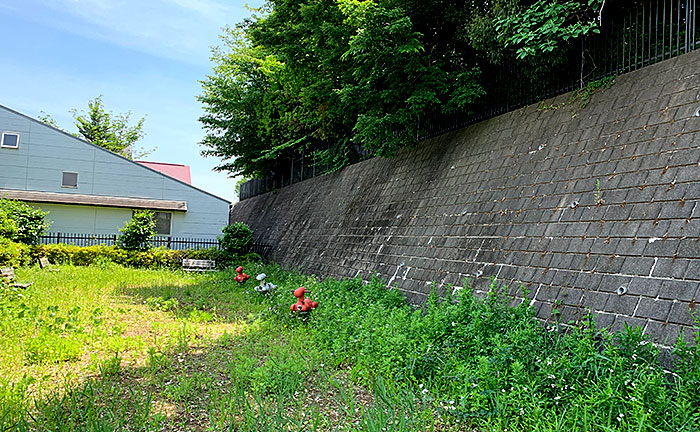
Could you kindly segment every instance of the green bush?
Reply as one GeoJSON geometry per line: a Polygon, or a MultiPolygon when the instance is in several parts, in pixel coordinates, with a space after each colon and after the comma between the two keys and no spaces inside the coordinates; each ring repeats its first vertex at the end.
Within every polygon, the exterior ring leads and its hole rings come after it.
{"type": "Polygon", "coordinates": [[[37,245],[32,248],[31,254],[27,253],[26,262],[30,258],[35,261],[42,257],[47,257],[50,262],[58,264],[70,264],[78,266],[98,265],[102,266],[110,262],[125,266],[141,268],[164,268],[177,269],[181,268],[182,259],[202,259],[215,260],[218,268],[223,268],[231,264],[236,258],[217,248],[202,249],[170,250],[162,247],[154,248],[144,251],[128,250],[112,246],[99,245],[89,246],[79,246],[64,244],[51,244],[49,245],[37,245]]]}
{"type": "Polygon", "coordinates": [[[249,226],[241,222],[236,222],[223,228],[222,231],[225,234],[219,239],[222,249],[232,255],[240,255],[248,251],[248,249],[253,243],[253,234],[249,226]]]}
{"type": "Polygon", "coordinates": [[[117,246],[122,249],[129,250],[145,251],[151,248],[150,242],[152,238],[156,233],[156,225],[153,212],[149,210],[139,210],[134,212],[132,219],[126,223],[124,227],[120,229],[121,234],[117,240],[117,246]]]}
{"type": "Polygon", "coordinates": [[[0,237],[10,238],[12,240],[26,244],[36,244],[38,240],[50,227],[50,222],[45,218],[49,213],[32,207],[26,203],[21,201],[4,199],[0,199],[0,237]],[[8,219],[14,221],[14,224],[7,221],[8,219]]]}
{"type": "Polygon", "coordinates": [[[18,231],[17,223],[10,216],[8,212],[4,208],[0,207],[0,238],[5,239],[13,239],[16,235],[18,231]]]}
{"type": "Polygon", "coordinates": [[[26,245],[19,243],[17,243],[5,238],[0,238],[0,266],[5,267],[5,266],[16,267],[23,265],[29,262],[29,252],[30,248],[26,245]]]}

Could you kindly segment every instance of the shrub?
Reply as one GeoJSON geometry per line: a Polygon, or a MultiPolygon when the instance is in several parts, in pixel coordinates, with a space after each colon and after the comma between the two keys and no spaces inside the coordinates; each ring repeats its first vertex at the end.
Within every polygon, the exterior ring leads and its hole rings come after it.
{"type": "Polygon", "coordinates": [[[132,219],[126,223],[124,227],[120,229],[121,234],[117,240],[117,246],[126,250],[137,250],[142,251],[150,249],[150,241],[156,232],[156,225],[153,212],[149,210],[140,210],[134,212],[132,219]]]}
{"type": "Polygon", "coordinates": [[[253,242],[253,234],[249,226],[241,222],[236,222],[223,228],[222,231],[224,234],[219,240],[223,250],[233,255],[240,255],[246,252],[253,242]]]}
{"type": "Polygon", "coordinates": [[[29,260],[29,247],[23,244],[14,242],[5,238],[0,238],[0,266],[4,267],[6,266],[17,267],[26,264],[29,260]]]}
{"type": "MultiPolygon", "coordinates": [[[[16,232],[9,239],[26,244],[36,244],[38,240],[50,227],[50,222],[45,218],[49,213],[32,207],[26,203],[21,201],[4,199],[0,199],[0,213],[5,213],[5,217],[13,220],[16,227],[16,232]]],[[[14,230],[9,223],[3,223],[3,216],[0,214],[0,237],[6,237],[2,234],[2,230],[8,233],[14,230]]]]}
{"type": "Polygon", "coordinates": [[[70,264],[79,266],[98,265],[104,266],[108,262],[131,267],[146,268],[164,268],[177,269],[181,267],[181,261],[186,258],[195,259],[207,259],[216,261],[218,267],[222,268],[231,264],[235,258],[223,251],[215,248],[203,249],[171,250],[160,247],[142,251],[128,250],[112,246],[99,245],[89,246],[79,246],[64,244],[52,244],[50,245],[37,245],[32,248],[31,253],[27,252],[24,262],[29,261],[30,255],[32,260],[36,261],[41,257],[47,257],[51,262],[59,264],[70,264]]]}
{"type": "Polygon", "coordinates": [[[14,238],[17,233],[18,229],[16,222],[12,219],[7,211],[0,206],[0,238],[6,239],[10,239],[14,238]]]}

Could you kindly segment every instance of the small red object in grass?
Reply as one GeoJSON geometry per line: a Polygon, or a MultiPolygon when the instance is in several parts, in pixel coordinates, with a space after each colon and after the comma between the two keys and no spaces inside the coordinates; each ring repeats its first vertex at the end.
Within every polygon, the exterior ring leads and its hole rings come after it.
{"type": "Polygon", "coordinates": [[[234,279],[239,283],[243,283],[251,277],[243,272],[243,268],[244,267],[240,266],[236,268],[237,275],[234,279]]]}
{"type": "Polygon", "coordinates": [[[297,312],[309,312],[314,309],[318,306],[318,302],[314,302],[309,298],[305,298],[304,295],[309,292],[303,287],[300,287],[292,292],[297,299],[297,301],[295,304],[291,305],[290,310],[297,312]]]}

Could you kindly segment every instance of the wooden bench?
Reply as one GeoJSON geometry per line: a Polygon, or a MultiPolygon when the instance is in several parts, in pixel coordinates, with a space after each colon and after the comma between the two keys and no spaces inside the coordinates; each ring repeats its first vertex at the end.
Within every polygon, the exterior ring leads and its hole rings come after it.
{"type": "Polygon", "coordinates": [[[4,284],[8,286],[20,288],[25,289],[32,285],[34,282],[25,284],[19,283],[14,282],[15,276],[14,270],[11,266],[7,268],[0,269],[0,278],[4,284]]]}
{"type": "Polygon", "coordinates": [[[46,257],[43,257],[39,259],[39,264],[41,268],[42,269],[46,271],[60,271],[60,269],[56,268],[54,268],[46,257]]]}
{"type": "Polygon", "coordinates": [[[182,259],[182,269],[185,271],[215,271],[216,264],[214,260],[204,260],[186,259],[182,259]]]}

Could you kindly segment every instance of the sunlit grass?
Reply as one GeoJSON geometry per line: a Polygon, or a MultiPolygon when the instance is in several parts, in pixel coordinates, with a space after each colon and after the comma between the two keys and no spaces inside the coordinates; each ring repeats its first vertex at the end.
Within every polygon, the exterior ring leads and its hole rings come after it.
{"type": "Polygon", "coordinates": [[[61,267],[59,272],[45,272],[35,268],[17,269],[18,280],[36,282],[28,290],[3,290],[0,297],[0,430],[99,431],[103,430],[368,431],[616,431],[697,430],[700,423],[700,355],[697,348],[680,344],[674,348],[675,373],[668,373],[659,361],[659,352],[637,328],[611,335],[585,320],[566,334],[542,327],[526,304],[513,309],[496,285],[485,299],[477,298],[468,290],[462,290],[458,297],[442,299],[434,295],[422,309],[407,305],[400,291],[388,290],[382,281],[322,281],[274,266],[245,265],[248,274],[264,271],[279,288],[267,294],[254,292],[254,279],[242,285],[234,282],[234,270],[192,275],[179,271],[129,269],[108,264],[90,267],[61,267]],[[308,315],[290,312],[289,305],[295,301],[291,291],[303,284],[320,307],[308,315]]]}
{"type": "MultiPolygon", "coordinates": [[[[357,417],[338,416],[340,402],[329,378],[346,374],[323,366],[322,351],[311,343],[306,328],[271,317],[269,300],[252,290],[252,283],[242,287],[233,280],[234,272],[194,274],[177,271],[132,269],[109,264],[99,267],[58,266],[59,271],[47,272],[34,267],[17,269],[18,280],[35,282],[28,290],[5,291],[0,299],[0,430],[137,430],[227,429],[236,424],[235,430],[330,430],[357,417]]],[[[306,280],[298,275],[279,276],[278,283],[298,284],[306,280]]],[[[348,382],[346,393],[363,392],[348,382]]]]}

